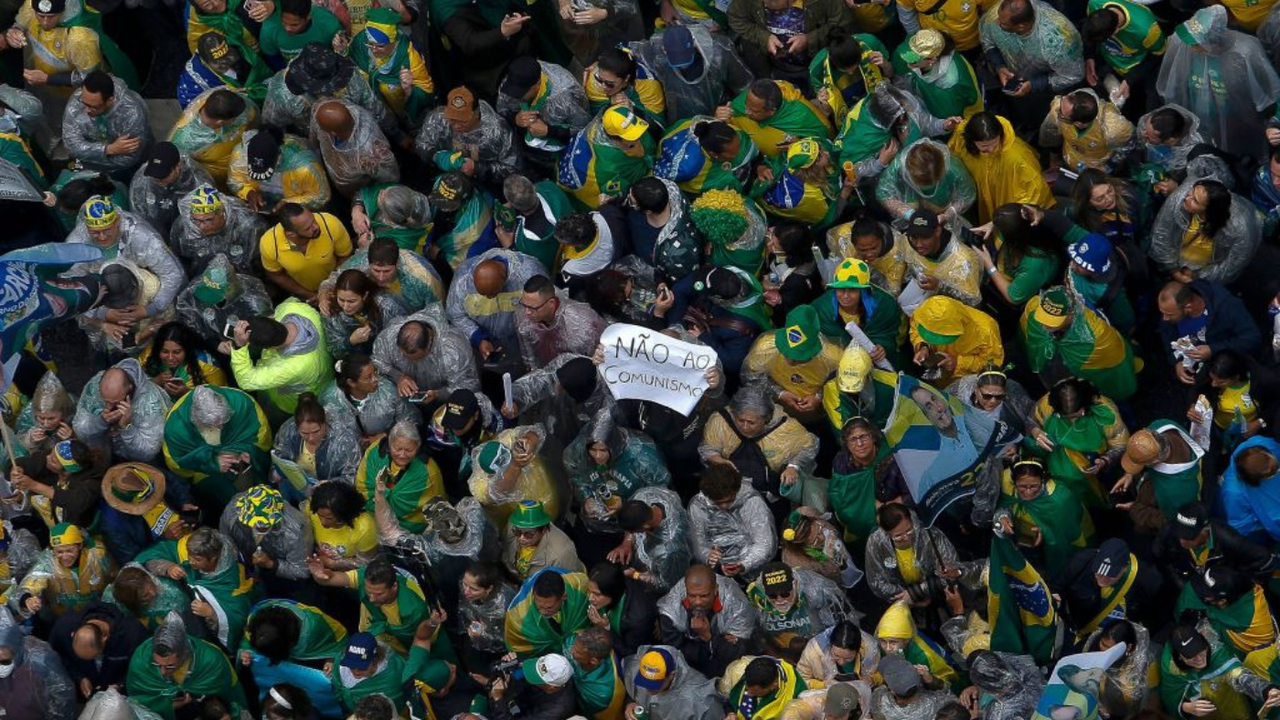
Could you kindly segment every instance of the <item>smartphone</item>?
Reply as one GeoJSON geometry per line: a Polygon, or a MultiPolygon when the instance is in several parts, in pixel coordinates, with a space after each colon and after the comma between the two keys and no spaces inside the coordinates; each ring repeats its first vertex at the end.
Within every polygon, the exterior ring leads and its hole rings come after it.
{"type": "Polygon", "coordinates": [[[418,404],[425,402],[428,396],[428,391],[419,391],[421,392],[416,392],[405,398],[407,402],[418,404]]]}
{"type": "Polygon", "coordinates": [[[669,288],[664,285],[659,288],[657,296],[659,300],[665,301],[671,298],[672,294],[669,288]]]}
{"type": "Polygon", "coordinates": [[[1131,487],[1119,492],[1114,492],[1110,493],[1110,497],[1114,504],[1118,505],[1121,504],[1133,502],[1136,498],[1136,494],[1131,487]]]}
{"type": "Polygon", "coordinates": [[[223,336],[229,340],[234,339],[234,332],[237,322],[229,319],[225,324],[223,330],[223,336]]]}
{"type": "Polygon", "coordinates": [[[963,244],[974,247],[980,246],[983,243],[984,239],[973,231],[970,227],[961,227],[958,231],[957,235],[963,244]]]}
{"type": "Polygon", "coordinates": [[[922,365],[927,369],[931,369],[939,367],[944,362],[946,358],[945,354],[941,353],[934,353],[927,357],[926,357],[922,365]]]}
{"type": "Polygon", "coordinates": [[[121,339],[121,346],[125,348],[131,348],[137,345],[136,331],[130,330],[124,334],[121,339]]]}
{"type": "Polygon", "coordinates": [[[1022,77],[1015,76],[1006,81],[1003,86],[1003,92],[1010,94],[1016,93],[1026,81],[1022,77]]]}

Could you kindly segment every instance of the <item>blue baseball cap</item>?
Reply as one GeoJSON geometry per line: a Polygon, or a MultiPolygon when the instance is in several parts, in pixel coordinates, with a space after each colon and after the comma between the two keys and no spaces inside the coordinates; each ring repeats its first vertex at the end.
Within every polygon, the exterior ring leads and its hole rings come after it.
{"type": "Polygon", "coordinates": [[[671,66],[677,69],[682,69],[690,66],[695,62],[697,55],[693,38],[690,30],[686,27],[677,25],[669,28],[663,33],[662,40],[664,50],[671,66]]]}
{"type": "Polygon", "coordinates": [[[1110,268],[1110,257],[1112,250],[1112,244],[1105,236],[1094,233],[1090,233],[1077,242],[1070,245],[1068,251],[1070,258],[1085,270],[1091,273],[1106,273],[1110,268]]]}
{"type": "Polygon", "coordinates": [[[375,661],[377,652],[377,640],[373,634],[366,632],[361,632],[353,635],[348,638],[346,649],[341,662],[341,666],[358,671],[364,671],[369,669],[375,661]]]}

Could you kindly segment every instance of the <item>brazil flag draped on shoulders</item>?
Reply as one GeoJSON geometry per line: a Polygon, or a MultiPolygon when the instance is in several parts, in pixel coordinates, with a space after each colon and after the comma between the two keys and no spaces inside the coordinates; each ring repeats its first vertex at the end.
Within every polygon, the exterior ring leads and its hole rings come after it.
{"type": "Polygon", "coordinates": [[[992,539],[989,574],[988,618],[991,630],[991,650],[1030,655],[1042,666],[1052,663],[1062,642],[1062,627],[1056,612],[1048,585],[1026,560],[1011,539],[997,532],[992,539]]]}
{"type": "Polygon", "coordinates": [[[557,566],[541,570],[528,578],[512,601],[505,618],[505,635],[508,648],[522,657],[531,657],[561,651],[567,638],[587,624],[588,579],[585,573],[573,573],[557,566]],[[534,603],[533,587],[539,577],[546,573],[560,574],[564,580],[565,596],[559,611],[549,618],[543,616],[534,603]]]}

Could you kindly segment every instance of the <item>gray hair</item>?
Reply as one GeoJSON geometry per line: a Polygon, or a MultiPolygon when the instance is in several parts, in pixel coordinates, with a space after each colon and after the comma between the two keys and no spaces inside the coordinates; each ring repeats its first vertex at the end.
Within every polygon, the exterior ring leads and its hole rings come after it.
{"type": "Polygon", "coordinates": [[[211,386],[201,385],[192,390],[191,407],[191,414],[192,422],[199,427],[210,429],[223,427],[231,418],[231,409],[228,402],[215,390],[211,386]]]}
{"type": "Polygon", "coordinates": [[[385,218],[394,225],[405,227],[416,227],[425,225],[430,219],[430,207],[429,202],[425,196],[403,185],[395,185],[383,191],[378,201],[379,209],[385,218]]]}
{"type": "Polygon", "coordinates": [[[595,658],[607,658],[613,649],[614,645],[611,632],[607,628],[593,626],[579,631],[574,642],[595,658]]]}
{"type": "Polygon", "coordinates": [[[388,440],[392,441],[399,438],[402,438],[410,440],[417,444],[421,444],[421,437],[416,425],[408,420],[402,420],[395,423],[388,434],[388,440]]]}
{"type": "Polygon", "coordinates": [[[766,424],[773,420],[774,404],[762,388],[751,386],[747,386],[740,389],[735,395],[730,403],[730,410],[735,415],[742,413],[753,414],[761,418],[766,424]]]}
{"type": "Polygon", "coordinates": [[[526,177],[522,175],[510,175],[503,181],[503,194],[510,206],[522,214],[531,213],[539,207],[539,201],[535,185],[526,177]]]}
{"type": "Polygon", "coordinates": [[[188,539],[187,544],[188,553],[202,557],[220,557],[223,551],[224,543],[218,531],[211,528],[201,527],[192,532],[188,539]]]}

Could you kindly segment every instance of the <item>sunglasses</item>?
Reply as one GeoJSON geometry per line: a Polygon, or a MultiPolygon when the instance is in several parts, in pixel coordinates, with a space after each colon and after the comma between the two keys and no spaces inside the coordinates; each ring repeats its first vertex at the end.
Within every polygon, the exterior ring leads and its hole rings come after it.
{"type": "Polygon", "coordinates": [[[609,89],[615,88],[622,84],[622,80],[605,80],[597,70],[593,74],[595,82],[604,88],[609,89]]]}
{"type": "Polygon", "coordinates": [[[982,399],[990,401],[995,400],[1001,400],[1005,399],[1006,395],[1005,393],[992,393],[980,392],[979,394],[982,399]]]}
{"type": "Polygon", "coordinates": [[[767,599],[775,600],[786,599],[791,595],[790,591],[774,591],[770,592],[766,592],[767,599]]]}

